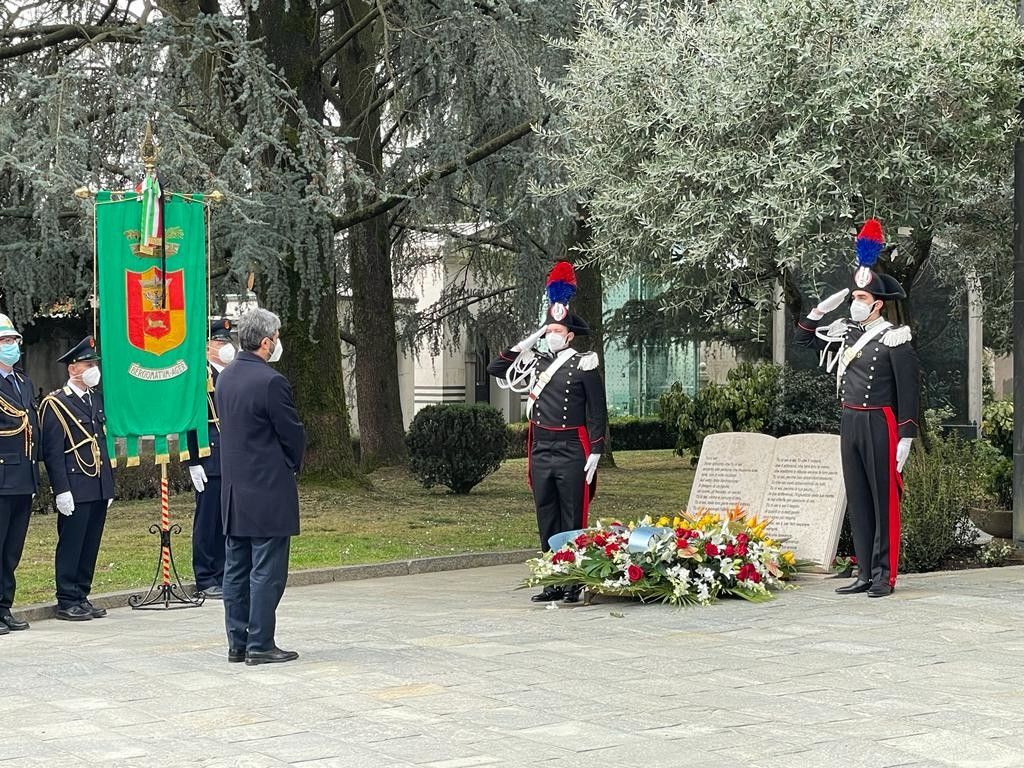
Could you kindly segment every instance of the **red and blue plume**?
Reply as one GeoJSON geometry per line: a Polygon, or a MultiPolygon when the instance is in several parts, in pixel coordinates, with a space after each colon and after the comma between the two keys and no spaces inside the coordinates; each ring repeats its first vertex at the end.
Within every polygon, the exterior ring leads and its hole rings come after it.
{"type": "Polygon", "coordinates": [[[565,261],[561,261],[556,264],[547,277],[546,293],[550,303],[568,305],[576,293],[577,283],[575,273],[571,263],[565,261]]]}
{"type": "Polygon", "coordinates": [[[884,240],[881,225],[877,219],[871,218],[865,222],[856,239],[857,260],[859,266],[871,268],[877,261],[884,246],[884,240]]]}

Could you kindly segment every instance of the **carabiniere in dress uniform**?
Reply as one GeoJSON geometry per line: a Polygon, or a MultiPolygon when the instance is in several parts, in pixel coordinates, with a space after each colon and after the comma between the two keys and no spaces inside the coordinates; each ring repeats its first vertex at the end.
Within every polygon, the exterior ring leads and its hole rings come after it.
{"type": "Polygon", "coordinates": [[[893,277],[872,270],[883,248],[881,225],[874,218],[866,222],[857,238],[858,268],[853,276],[849,319],[840,319],[825,328],[819,327],[824,316],[839,307],[851,291],[845,288],[820,302],[796,327],[796,343],[819,350],[823,364],[836,371],[838,395],[842,406],[840,433],[841,458],[858,571],[857,581],[836,590],[840,595],[867,592],[870,597],[885,597],[893,592],[898,572],[900,536],[900,500],[903,490],[902,471],[918,429],[920,387],[918,358],[911,343],[912,335],[909,326],[896,327],[881,316],[886,303],[907,298],[904,290],[893,277]]]}
{"type": "MultiPolygon", "coordinates": [[[[528,481],[533,492],[542,551],[549,551],[551,536],[586,526],[590,503],[596,493],[596,472],[605,441],[607,422],[605,388],[598,369],[598,356],[594,353],[581,354],[568,346],[574,337],[588,335],[589,328],[584,320],[568,310],[568,301],[575,295],[576,277],[569,262],[559,262],[548,276],[549,307],[546,324],[532,335],[501,354],[486,368],[489,374],[498,378],[501,386],[518,391],[528,391],[528,481]],[[545,349],[534,352],[534,345],[544,336],[545,349]],[[528,381],[526,388],[516,389],[516,381],[528,381]]],[[[581,589],[577,586],[567,588],[548,586],[532,598],[536,603],[564,599],[568,602],[577,602],[581,589]]]]}

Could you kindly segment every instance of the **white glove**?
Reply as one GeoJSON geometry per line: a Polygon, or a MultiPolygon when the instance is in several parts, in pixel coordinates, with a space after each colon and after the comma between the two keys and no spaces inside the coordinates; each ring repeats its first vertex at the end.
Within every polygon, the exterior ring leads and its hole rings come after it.
{"type": "Polygon", "coordinates": [[[600,454],[590,454],[587,459],[584,467],[586,474],[586,483],[588,485],[592,482],[598,466],[601,456],[600,454]]]}
{"type": "Polygon", "coordinates": [[[108,509],[112,506],[113,500],[113,498],[112,498],[108,500],[107,510],[108,509]]]}
{"type": "Polygon", "coordinates": [[[819,320],[825,315],[837,309],[844,301],[849,293],[849,289],[843,289],[820,301],[818,305],[808,313],[808,317],[813,320],[819,320]]]}
{"type": "Polygon", "coordinates": [[[55,500],[58,511],[63,515],[68,516],[72,515],[75,508],[74,498],[71,492],[67,491],[57,495],[55,500]]]}
{"type": "Polygon", "coordinates": [[[913,438],[901,438],[898,443],[896,450],[896,470],[901,473],[909,456],[913,440],[913,438]]]}
{"type": "Polygon", "coordinates": [[[512,351],[519,352],[533,347],[539,339],[544,336],[547,330],[547,326],[543,325],[534,333],[525,339],[521,341],[512,347],[512,351]]]}
{"type": "Polygon", "coordinates": [[[188,466],[192,482],[197,492],[202,493],[208,480],[207,476],[204,469],[201,465],[188,466]]]}

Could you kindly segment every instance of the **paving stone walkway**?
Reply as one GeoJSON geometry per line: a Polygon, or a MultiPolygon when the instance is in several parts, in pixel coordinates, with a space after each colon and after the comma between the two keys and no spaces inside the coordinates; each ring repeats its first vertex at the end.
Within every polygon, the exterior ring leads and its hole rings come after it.
{"type": "Polygon", "coordinates": [[[882,600],[833,595],[834,581],[810,579],[766,605],[730,602],[706,609],[678,609],[619,601],[550,610],[528,603],[529,592],[513,589],[526,570],[520,565],[290,588],[280,610],[278,644],[302,652],[298,663],[251,668],[226,662],[220,605],[168,612],[111,611],[108,618],[81,624],[41,621],[25,632],[0,637],[0,767],[151,766],[351,768],[513,766],[657,766],[830,768],[1024,766],[1024,568],[1012,568],[906,577],[894,597],[882,600]]]}

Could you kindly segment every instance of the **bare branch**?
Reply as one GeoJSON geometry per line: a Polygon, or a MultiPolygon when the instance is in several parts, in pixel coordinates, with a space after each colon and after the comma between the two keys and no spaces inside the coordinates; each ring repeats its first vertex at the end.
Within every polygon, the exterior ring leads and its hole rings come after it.
{"type": "MultiPolygon", "coordinates": [[[[398,192],[341,216],[333,216],[334,231],[339,232],[380,215],[399,205],[410,196],[417,194],[430,183],[453,174],[462,167],[469,167],[487,158],[530,133],[533,129],[534,121],[527,121],[494,138],[470,152],[460,161],[453,161],[422,173],[402,186],[398,192]]],[[[548,121],[550,115],[546,115],[539,121],[542,126],[548,121]]]]}
{"type": "Polygon", "coordinates": [[[71,40],[82,39],[90,43],[111,42],[138,42],[140,27],[104,26],[83,26],[67,25],[55,31],[41,37],[11,46],[0,48],[0,60],[14,58],[60,44],[71,40]]]}
{"type": "Polygon", "coordinates": [[[375,5],[365,16],[352,26],[342,35],[329,46],[321,55],[318,62],[318,68],[322,68],[327,63],[364,29],[378,17],[383,9],[383,5],[375,5]]]}
{"type": "Polygon", "coordinates": [[[403,225],[403,228],[412,231],[434,234],[473,243],[492,246],[512,252],[517,254],[518,250],[511,242],[495,237],[471,233],[463,233],[444,228],[425,225],[410,225],[403,225]]]}

